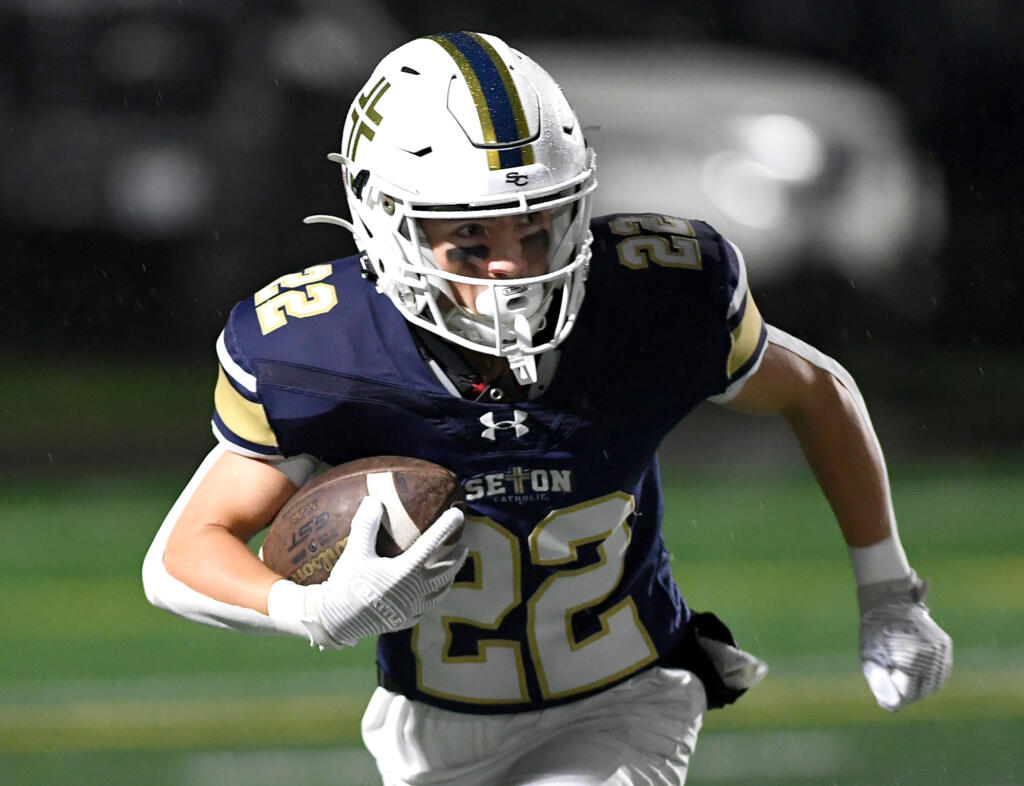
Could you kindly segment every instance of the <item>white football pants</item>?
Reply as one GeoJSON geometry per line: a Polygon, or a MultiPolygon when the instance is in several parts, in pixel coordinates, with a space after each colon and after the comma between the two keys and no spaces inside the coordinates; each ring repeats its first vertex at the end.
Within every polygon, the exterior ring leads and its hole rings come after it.
{"type": "Polygon", "coordinates": [[[594,696],[546,710],[497,715],[478,715],[446,711],[379,688],[373,694],[362,721],[363,742],[375,758],[385,786],[444,784],[451,786],[673,786],[683,784],[706,709],[704,687],[690,671],[655,667],[594,696]]]}

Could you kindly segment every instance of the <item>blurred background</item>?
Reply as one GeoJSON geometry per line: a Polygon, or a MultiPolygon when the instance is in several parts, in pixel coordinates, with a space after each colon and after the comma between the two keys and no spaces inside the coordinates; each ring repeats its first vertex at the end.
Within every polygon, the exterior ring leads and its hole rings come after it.
{"type": "Polygon", "coordinates": [[[1013,2],[744,0],[616,3],[593,1],[508,4],[290,0],[203,2],[196,0],[0,0],[0,243],[6,299],[0,314],[0,365],[7,367],[8,436],[0,447],[0,465],[109,460],[130,453],[132,464],[190,457],[208,442],[191,406],[211,389],[212,345],[230,306],[279,274],[351,252],[345,232],[300,224],[308,213],[345,211],[339,170],[324,159],[338,144],[344,109],[381,55],[411,36],[457,28],[498,32],[548,67],[573,101],[599,155],[598,212],[650,209],[708,220],[743,248],[758,301],[770,320],[842,357],[873,395],[880,427],[896,448],[1019,451],[1024,423],[1019,255],[1024,225],[1017,197],[1024,174],[1016,153],[1024,123],[1022,40],[1024,9],[1013,2]],[[70,424],[59,414],[67,383],[90,377],[97,365],[130,366],[142,385],[177,395],[142,404],[132,389],[101,389],[87,405],[79,398],[70,424]],[[141,407],[162,430],[158,443],[127,415],[141,407]],[[120,415],[111,423],[98,414],[108,396],[120,397],[120,415]],[[98,457],[95,438],[117,432],[98,457]],[[189,425],[168,428],[175,412],[189,425]]]}
{"type": "MultiPolygon", "coordinates": [[[[17,602],[0,614],[6,657],[0,664],[0,765],[27,782],[103,782],[129,764],[164,771],[169,762],[138,751],[163,750],[157,729],[140,742],[118,744],[130,723],[96,739],[84,731],[122,707],[157,696],[234,685],[223,674],[269,662],[291,671],[293,652],[184,626],[144,606],[136,575],[147,540],[211,441],[208,423],[215,373],[214,342],[230,307],[276,276],[352,252],[346,233],[300,222],[313,212],[346,215],[339,170],[324,157],[337,148],[345,109],[381,56],[410,37],[456,29],[495,32],[542,63],[561,83],[599,154],[598,212],[649,210],[708,220],[743,249],[754,294],[767,319],[839,358],[861,383],[893,468],[897,501],[908,499],[904,539],[974,588],[992,585],[991,594],[952,604],[958,585],[940,577],[953,620],[974,621],[965,634],[982,674],[907,733],[918,742],[944,716],[938,749],[985,737],[994,769],[979,778],[905,761],[895,781],[845,768],[842,755],[821,754],[804,774],[781,771],[780,782],[881,783],[989,783],[1020,779],[1022,759],[997,757],[1022,731],[1024,696],[1019,675],[981,726],[963,719],[969,696],[991,699],[980,684],[1012,670],[1024,645],[1019,526],[1024,462],[1024,323],[1020,312],[1023,172],[1018,152],[1024,128],[1024,6],[1005,0],[737,0],[516,2],[356,0],[0,0],[0,277],[5,295],[0,316],[0,531],[9,547],[0,564],[17,602]],[[69,724],[63,749],[40,730],[63,719],[69,724]],[[177,684],[198,669],[181,642],[217,679],[177,684]],[[1003,562],[954,559],[965,548],[1003,562]]],[[[777,472],[800,467],[797,447],[775,426],[709,410],[699,410],[665,446],[666,469],[734,497],[748,487],[739,472],[777,472]]],[[[166,782],[203,782],[231,773],[254,784],[277,764],[244,765],[232,753],[264,738],[224,735],[214,709],[191,706],[181,748],[206,750],[166,782]]],[[[767,710],[736,732],[764,784],[777,752],[836,745],[831,737],[796,738],[767,710]]],[[[757,561],[755,528],[771,496],[767,486],[732,513],[748,521],[717,546],[757,561]]],[[[843,572],[833,598],[824,587],[844,567],[834,536],[821,547],[839,562],[821,562],[822,620],[853,613],[843,572]]],[[[808,661],[768,638],[792,670],[856,673],[856,661],[808,661]]],[[[736,758],[712,734],[706,778],[726,781],[736,758]]],[[[872,716],[852,754],[893,744],[893,729],[872,716]]],[[[814,492],[800,476],[773,513],[783,521],[814,492]]],[[[304,772],[309,783],[338,770],[337,751],[324,747],[304,772]]],[[[806,724],[841,724],[847,706],[839,701],[806,724]]],[[[854,651],[848,623],[835,650],[854,651]]],[[[702,537],[696,516],[680,547],[702,537]]],[[[681,480],[686,508],[698,492],[681,480]]],[[[345,766],[366,767],[357,747],[345,766]]],[[[320,707],[332,722],[353,724],[320,707]]]]}

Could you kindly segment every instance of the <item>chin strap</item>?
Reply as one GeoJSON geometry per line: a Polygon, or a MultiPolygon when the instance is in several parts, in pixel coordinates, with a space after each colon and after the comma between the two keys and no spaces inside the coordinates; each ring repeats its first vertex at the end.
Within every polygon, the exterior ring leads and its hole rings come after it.
{"type": "Polygon", "coordinates": [[[538,381],[537,368],[535,354],[526,354],[523,350],[533,349],[533,334],[529,322],[524,315],[516,315],[513,326],[517,341],[517,351],[507,356],[510,367],[520,385],[531,385],[538,381]]]}

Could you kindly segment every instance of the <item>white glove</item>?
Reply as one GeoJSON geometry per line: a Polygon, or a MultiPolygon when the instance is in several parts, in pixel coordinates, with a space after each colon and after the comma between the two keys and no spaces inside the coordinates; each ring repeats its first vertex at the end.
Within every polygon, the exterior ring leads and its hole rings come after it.
{"type": "Polygon", "coordinates": [[[463,513],[454,507],[446,511],[403,553],[391,558],[378,556],[375,547],[378,530],[386,511],[381,501],[371,496],[364,499],[353,517],[348,542],[327,580],[321,584],[302,586],[287,580],[275,582],[268,596],[268,613],[285,630],[296,631],[298,622],[308,633],[312,644],[322,650],[354,645],[358,639],[413,627],[425,612],[437,605],[450,586],[469,552],[462,544],[444,545],[463,523],[463,513]]]}
{"type": "Polygon", "coordinates": [[[890,711],[895,711],[937,690],[949,676],[952,666],[953,646],[951,637],[935,623],[923,602],[929,586],[912,571],[909,578],[868,584],[858,588],[858,600],[861,612],[860,635],[860,654],[863,672],[879,706],[890,711]]]}

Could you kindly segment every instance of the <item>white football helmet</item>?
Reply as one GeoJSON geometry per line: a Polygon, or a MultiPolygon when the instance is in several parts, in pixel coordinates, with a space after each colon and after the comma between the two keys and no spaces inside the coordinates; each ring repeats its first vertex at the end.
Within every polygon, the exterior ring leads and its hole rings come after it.
{"type": "Polygon", "coordinates": [[[521,385],[537,381],[536,356],[561,344],[572,330],[583,296],[592,239],[589,229],[590,195],[596,186],[594,153],[586,145],[579,122],[555,81],[536,63],[493,36],[460,32],[415,39],[385,56],[353,103],[344,126],[341,151],[328,157],[342,166],[352,222],[330,216],[311,216],[305,221],[336,223],[351,231],[364,258],[364,272],[392,301],[407,320],[465,348],[507,358],[521,385]],[[454,275],[440,270],[417,218],[487,218],[551,210],[552,232],[548,272],[528,278],[491,280],[454,275]],[[457,305],[449,284],[455,282],[484,286],[473,311],[457,305]],[[535,335],[543,330],[545,338],[535,346],[535,335]]]}

